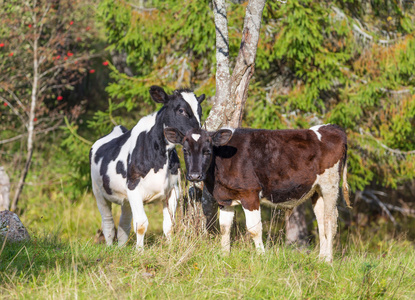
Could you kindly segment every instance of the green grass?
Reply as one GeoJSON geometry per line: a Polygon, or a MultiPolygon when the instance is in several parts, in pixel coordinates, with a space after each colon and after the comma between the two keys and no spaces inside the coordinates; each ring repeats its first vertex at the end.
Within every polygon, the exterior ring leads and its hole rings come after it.
{"type": "MultiPolygon", "coordinates": [[[[178,218],[173,241],[170,245],[162,236],[161,203],[146,206],[150,224],[144,253],[138,254],[134,248],[135,236],[125,248],[109,247],[94,244],[93,237],[100,224],[100,217],[93,198],[89,193],[73,205],[55,200],[63,195],[57,194],[49,199],[53,207],[38,203],[31,213],[27,210],[21,219],[27,224],[32,237],[31,241],[21,244],[6,244],[0,255],[0,297],[6,299],[87,299],[91,298],[110,299],[225,299],[372,299],[377,298],[392,299],[415,299],[415,256],[414,245],[402,237],[392,238],[379,232],[374,234],[370,231],[344,232],[337,238],[335,258],[331,265],[318,260],[318,248],[313,246],[301,250],[283,246],[281,237],[277,234],[268,239],[266,255],[256,255],[253,244],[243,231],[243,225],[236,225],[230,256],[221,254],[218,236],[202,234],[198,229],[201,225],[194,225],[201,214],[192,210],[184,217],[178,218]]],[[[115,209],[115,216],[119,218],[119,209],[115,209]]]]}

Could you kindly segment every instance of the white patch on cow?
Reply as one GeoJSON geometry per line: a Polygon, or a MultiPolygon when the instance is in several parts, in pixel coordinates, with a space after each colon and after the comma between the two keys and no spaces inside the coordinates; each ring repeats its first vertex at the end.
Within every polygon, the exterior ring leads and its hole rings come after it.
{"type": "Polygon", "coordinates": [[[262,227],[261,214],[260,207],[258,210],[254,210],[250,211],[250,210],[244,208],[244,210],[246,221],[247,230],[251,235],[252,238],[255,244],[258,253],[264,253],[264,247],[262,239],[262,227]]]}
{"type": "Polygon", "coordinates": [[[310,130],[314,131],[317,136],[317,137],[319,140],[320,142],[321,140],[321,134],[317,131],[321,128],[319,127],[330,125],[328,124],[324,124],[320,125],[317,125],[310,128],[310,130]]]}
{"type": "Polygon", "coordinates": [[[201,135],[199,134],[193,134],[191,135],[193,139],[197,142],[201,135]]]}
{"type": "Polygon", "coordinates": [[[181,93],[183,98],[190,106],[193,112],[193,113],[199,124],[200,126],[200,120],[199,116],[198,111],[199,102],[197,101],[196,96],[192,93],[183,92],[181,93]]]}
{"type": "Polygon", "coordinates": [[[147,132],[151,130],[155,124],[156,120],[157,112],[155,112],[151,114],[146,116],[139,120],[139,121],[135,126],[132,131],[131,139],[132,137],[134,140],[134,147],[136,139],[140,133],[144,131],[147,132]]]}
{"type": "Polygon", "coordinates": [[[222,251],[226,253],[230,252],[230,234],[235,212],[233,207],[226,206],[220,209],[219,220],[221,235],[221,241],[222,251]]]}
{"type": "Polygon", "coordinates": [[[320,257],[324,258],[326,261],[331,262],[333,258],[333,241],[337,231],[337,221],[338,215],[337,206],[337,202],[339,194],[339,187],[340,179],[339,168],[340,160],[333,167],[326,169],[324,173],[317,176],[317,180],[319,187],[319,193],[321,197],[318,199],[314,207],[315,212],[319,228],[320,250],[320,257]],[[322,229],[320,231],[320,225],[322,225],[322,229]]]}
{"type": "Polygon", "coordinates": [[[241,204],[240,200],[232,200],[231,205],[232,206],[234,206],[241,205],[241,204]]]}

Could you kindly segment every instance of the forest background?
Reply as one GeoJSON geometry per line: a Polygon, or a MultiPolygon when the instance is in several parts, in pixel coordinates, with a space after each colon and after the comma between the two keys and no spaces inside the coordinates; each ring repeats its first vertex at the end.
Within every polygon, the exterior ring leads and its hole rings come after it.
{"type": "MultiPolygon", "coordinates": [[[[150,85],[159,85],[169,91],[182,87],[190,87],[198,94],[206,93],[208,100],[203,103],[204,121],[215,99],[215,76],[216,70],[215,25],[211,1],[106,1],[79,1],[75,0],[33,1],[1,0],[0,10],[0,165],[4,166],[12,182],[11,197],[22,187],[17,207],[20,217],[34,235],[57,233],[60,239],[69,239],[74,236],[81,241],[90,241],[100,226],[100,217],[92,196],[89,172],[88,153],[93,141],[106,134],[118,123],[130,129],[141,117],[159,108],[148,95],[150,85]]],[[[413,247],[415,206],[415,13],[413,1],[351,1],[288,1],[266,1],[263,16],[254,74],[250,83],[243,119],[243,127],[274,129],[305,128],[325,123],[338,124],[346,130],[349,139],[348,174],[353,210],[341,209],[340,231],[359,235],[380,233],[392,241],[398,235],[413,247]]],[[[229,28],[230,64],[234,64],[239,49],[247,1],[228,1],[227,5],[229,28]]],[[[148,228],[156,237],[161,235],[161,224],[148,228]]],[[[314,217],[308,212],[308,226],[315,235],[314,217]]],[[[158,218],[160,206],[150,206],[149,210],[158,218]]],[[[378,245],[374,243],[364,249],[377,249],[378,245]]]]}

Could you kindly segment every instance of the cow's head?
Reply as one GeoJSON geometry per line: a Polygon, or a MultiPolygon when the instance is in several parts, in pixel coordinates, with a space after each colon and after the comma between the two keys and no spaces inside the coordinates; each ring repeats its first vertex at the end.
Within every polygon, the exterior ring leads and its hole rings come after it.
{"type": "Polygon", "coordinates": [[[184,135],[181,131],[176,128],[164,128],[164,135],[169,142],[176,144],[181,144],[183,147],[184,158],[187,171],[186,176],[187,180],[192,181],[202,181],[206,178],[206,174],[212,161],[213,153],[213,147],[226,145],[233,135],[233,131],[229,129],[221,129],[215,132],[210,132],[200,129],[191,129],[184,135]]]}
{"type": "Polygon", "coordinates": [[[201,118],[202,110],[200,105],[205,98],[204,93],[198,97],[191,91],[186,89],[175,90],[172,95],[168,95],[160,86],[151,86],[150,91],[150,95],[155,102],[165,104],[161,111],[163,112],[163,118],[162,122],[165,127],[173,127],[177,128],[182,132],[186,132],[192,128],[200,128],[201,124],[200,122],[201,118]]]}

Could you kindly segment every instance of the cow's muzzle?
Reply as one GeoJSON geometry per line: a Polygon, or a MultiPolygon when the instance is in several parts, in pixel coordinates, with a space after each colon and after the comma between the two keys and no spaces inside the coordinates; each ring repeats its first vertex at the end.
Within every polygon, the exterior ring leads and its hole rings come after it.
{"type": "Polygon", "coordinates": [[[188,173],[186,177],[188,181],[194,182],[203,181],[204,179],[204,177],[202,173],[188,173]]]}

